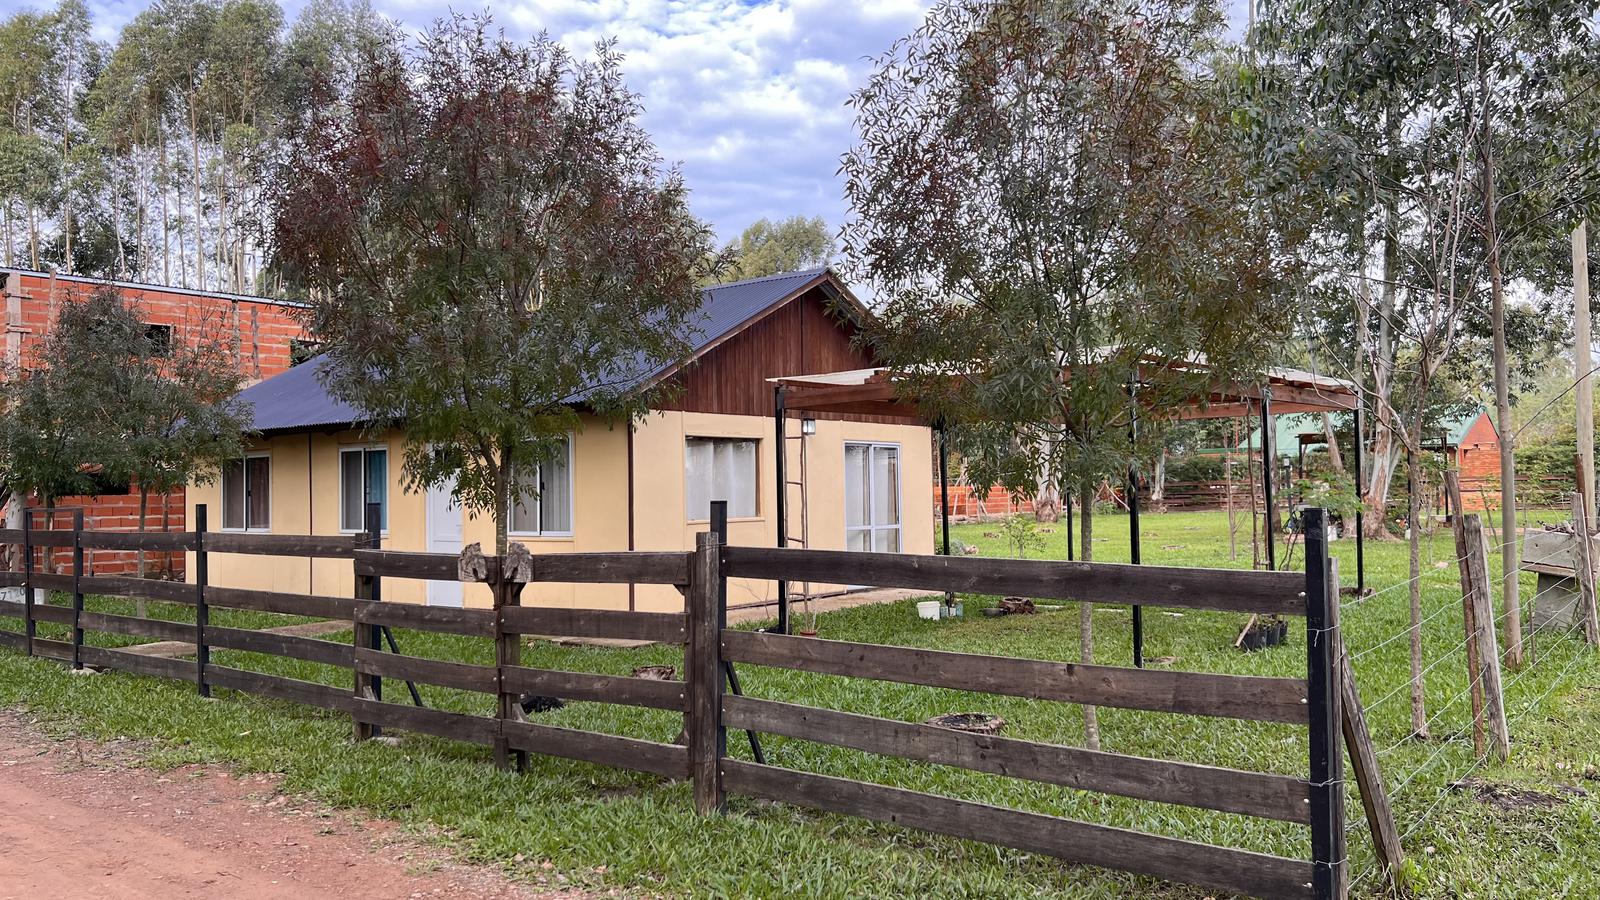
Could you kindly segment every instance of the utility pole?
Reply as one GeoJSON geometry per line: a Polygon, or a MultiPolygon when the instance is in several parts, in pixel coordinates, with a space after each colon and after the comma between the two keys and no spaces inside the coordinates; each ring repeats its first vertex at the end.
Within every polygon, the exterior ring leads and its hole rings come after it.
{"type": "Polygon", "coordinates": [[[1576,427],[1580,489],[1583,496],[1587,522],[1595,523],[1595,489],[1593,383],[1590,375],[1593,368],[1592,337],[1588,278],[1586,221],[1580,221],[1571,234],[1571,253],[1574,289],[1574,343],[1573,348],[1575,377],[1576,427]]]}

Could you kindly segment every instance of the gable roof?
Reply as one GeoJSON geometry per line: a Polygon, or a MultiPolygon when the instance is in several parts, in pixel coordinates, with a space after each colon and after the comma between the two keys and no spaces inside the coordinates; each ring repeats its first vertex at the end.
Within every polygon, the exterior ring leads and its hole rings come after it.
{"type": "MultiPolygon", "coordinates": [[[[693,348],[688,361],[692,362],[792,299],[820,285],[837,301],[860,317],[868,311],[829,268],[822,267],[716,285],[703,290],[700,308],[692,317],[684,336],[693,348]]],[[[323,354],[290,370],[245,389],[237,396],[252,406],[252,430],[266,435],[304,430],[358,427],[366,421],[358,409],[332,396],[323,385],[320,375],[328,361],[323,354]]],[[[642,360],[637,365],[636,385],[650,384],[670,376],[681,368],[681,364],[651,367],[642,360]]],[[[581,402],[586,392],[580,391],[571,401],[581,402]]]]}

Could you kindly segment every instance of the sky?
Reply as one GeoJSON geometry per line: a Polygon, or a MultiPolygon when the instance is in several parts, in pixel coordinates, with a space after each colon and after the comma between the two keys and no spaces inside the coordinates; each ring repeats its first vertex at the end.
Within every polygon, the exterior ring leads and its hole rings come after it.
{"type": "MultiPolygon", "coordinates": [[[[870,60],[921,23],[927,0],[771,0],[757,3],[728,0],[494,0],[452,4],[444,0],[371,0],[378,11],[416,30],[453,10],[469,14],[487,8],[511,38],[527,37],[544,30],[575,52],[585,51],[600,37],[617,37],[629,85],[643,97],[645,122],[665,160],[681,164],[691,191],[691,208],[727,242],[761,217],[822,216],[835,231],[847,215],[837,166],[855,137],[847,97],[870,71],[870,60]]],[[[88,0],[99,39],[113,41],[121,27],[148,4],[145,0],[88,0]]],[[[52,0],[0,0],[0,8],[53,5],[52,0]]],[[[1237,31],[1243,18],[1243,0],[1228,0],[1237,31]]],[[[291,22],[300,9],[301,0],[279,0],[291,22]]]]}

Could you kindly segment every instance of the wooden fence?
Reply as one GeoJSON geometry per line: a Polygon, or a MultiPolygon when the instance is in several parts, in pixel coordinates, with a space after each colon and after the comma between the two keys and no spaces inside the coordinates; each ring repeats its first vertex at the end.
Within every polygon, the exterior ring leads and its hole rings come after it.
{"type": "Polygon", "coordinates": [[[1342,897],[1346,893],[1337,601],[1319,510],[1309,516],[1303,574],[724,546],[716,534],[701,534],[694,552],[633,552],[530,555],[517,544],[505,558],[379,550],[371,534],[337,537],[209,533],[199,506],[193,532],[142,535],[82,530],[0,531],[0,541],[23,545],[24,572],[0,573],[2,583],[68,593],[71,607],[37,603],[31,588],[22,602],[0,604],[0,614],[23,619],[23,632],[0,632],[0,645],[69,663],[193,681],[204,695],[217,686],[348,713],[357,740],[394,728],[489,745],[501,766],[539,753],[691,780],[699,813],[719,814],[729,794],[780,801],[1162,878],[1263,897],[1342,897]],[[822,581],[1306,617],[1307,678],[1254,677],[1054,662],[848,642],[730,629],[725,625],[727,577],[822,581]],[[729,693],[732,663],[1100,706],[1303,725],[1310,750],[1304,777],[1246,771],[985,735],[729,693]],[[1310,827],[1312,859],[1292,859],[796,770],[728,755],[725,734],[730,727],[1083,790],[1301,824],[1310,827]],[[686,680],[667,681],[525,667],[519,657],[524,634],[620,638],[681,644],[686,650],[686,680]],[[348,598],[209,586],[207,556],[215,552],[351,559],[357,596],[348,598]],[[525,720],[518,699],[523,693],[676,711],[684,715],[686,746],[538,724],[525,720]],[[521,590],[531,582],[675,584],[687,599],[681,614],[522,607],[521,590]],[[83,549],[93,546],[193,551],[193,584],[84,574],[83,549]],[[393,578],[485,581],[496,599],[491,610],[383,603],[383,581],[393,578]],[[402,655],[380,639],[388,626],[492,639],[496,664],[471,664],[402,655]],[[210,625],[213,607],[349,620],[351,643],[210,625]],[[209,652],[216,647],[269,654],[350,668],[351,689],[213,664],[209,652]],[[496,715],[480,716],[383,699],[383,679],[419,682],[496,696],[496,715]],[[90,593],[155,599],[195,606],[194,625],[85,611],[84,595],[90,593]],[[86,629],[193,643],[193,660],[159,658],[84,644],[86,629]],[[34,548],[71,546],[76,564],[69,575],[34,572],[34,548]],[[38,621],[70,626],[68,642],[37,637],[38,621]]]}

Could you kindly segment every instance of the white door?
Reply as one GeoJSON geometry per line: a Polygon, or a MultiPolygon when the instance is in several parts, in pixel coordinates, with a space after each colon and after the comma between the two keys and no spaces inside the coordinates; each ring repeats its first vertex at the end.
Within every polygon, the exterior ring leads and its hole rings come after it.
{"type": "MultiPolygon", "coordinates": [[[[463,547],[463,511],[452,496],[455,484],[453,480],[446,484],[429,489],[426,496],[427,552],[459,554],[463,547]]],[[[463,605],[463,590],[460,582],[429,581],[427,598],[429,605],[452,606],[459,607],[463,605]]]]}
{"type": "Polygon", "coordinates": [[[846,443],[845,455],[846,549],[860,551],[901,552],[901,518],[899,456],[899,447],[891,444],[846,443]]]}

